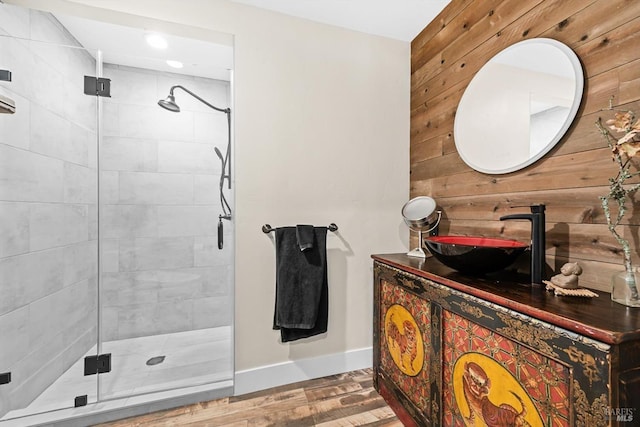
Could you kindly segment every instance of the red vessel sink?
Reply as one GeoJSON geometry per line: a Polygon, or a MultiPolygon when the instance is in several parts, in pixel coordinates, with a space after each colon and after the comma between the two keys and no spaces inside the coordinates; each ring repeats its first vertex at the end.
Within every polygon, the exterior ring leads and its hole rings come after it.
{"type": "Polygon", "coordinates": [[[522,254],[529,248],[529,244],[514,240],[498,238],[470,236],[433,236],[425,239],[425,244],[436,259],[448,266],[460,272],[471,274],[481,274],[494,272],[502,270],[509,266],[522,254]]]}

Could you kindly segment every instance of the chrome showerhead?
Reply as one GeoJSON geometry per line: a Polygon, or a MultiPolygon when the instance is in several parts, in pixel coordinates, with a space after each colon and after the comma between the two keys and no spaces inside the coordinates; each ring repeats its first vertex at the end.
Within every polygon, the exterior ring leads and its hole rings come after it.
{"type": "Polygon", "coordinates": [[[158,101],[158,105],[167,110],[174,112],[180,112],[180,107],[176,104],[174,96],[171,92],[165,99],[161,100],[158,101]]]}
{"type": "Polygon", "coordinates": [[[218,148],[216,147],[214,147],[214,150],[219,158],[220,158],[221,161],[224,162],[224,159],[222,154],[218,148]]]}
{"type": "Polygon", "coordinates": [[[174,89],[178,88],[186,92],[195,98],[209,107],[217,111],[222,112],[226,114],[229,119],[231,111],[229,108],[219,108],[211,104],[200,97],[194,93],[180,85],[175,85],[170,88],[168,97],[166,99],[158,101],[158,105],[170,111],[175,112],[180,112],[180,107],[176,104],[174,96],[174,89]]]}

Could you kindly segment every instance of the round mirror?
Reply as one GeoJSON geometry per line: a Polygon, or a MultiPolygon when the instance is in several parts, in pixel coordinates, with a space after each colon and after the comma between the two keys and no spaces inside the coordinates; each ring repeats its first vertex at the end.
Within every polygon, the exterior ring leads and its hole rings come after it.
{"type": "Polygon", "coordinates": [[[477,171],[489,174],[501,174],[516,171],[533,163],[550,151],[566,132],[574,119],[581,101],[583,89],[583,73],[579,59],[569,47],[553,39],[530,39],[510,46],[489,60],[472,79],[462,97],[456,113],[454,125],[454,139],[457,150],[464,162],[477,171]]]}

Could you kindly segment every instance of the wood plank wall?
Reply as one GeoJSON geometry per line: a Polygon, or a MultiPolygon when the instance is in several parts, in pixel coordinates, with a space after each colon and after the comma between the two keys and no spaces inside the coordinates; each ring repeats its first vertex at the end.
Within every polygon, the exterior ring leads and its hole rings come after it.
{"type": "MultiPolygon", "coordinates": [[[[608,179],[618,172],[605,143],[594,124],[598,117],[608,118],[612,113],[603,111],[612,95],[619,108],[633,110],[640,115],[640,0],[453,0],[413,41],[411,47],[411,101],[410,196],[427,195],[435,198],[443,212],[442,234],[499,236],[526,240],[530,237],[528,223],[519,221],[498,221],[500,216],[529,210],[515,207],[539,203],[547,204],[547,264],[556,272],[566,261],[578,261],[585,269],[579,284],[608,292],[611,274],[623,269],[621,250],[608,230],[598,196],[608,193],[608,179]],[[458,156],[454,143],[453,127],[456,108],[464,90],[476,72],[493,56],[506,47],[520,41],[537,37],[551,38],[563,42],[576,52],[582,63],[585,76],[585,92],[577,117],[569,131],[554,149],[535,164],[517,172],[501,175],[486,175],[470,169],[458,156]]],[[[624,235],[632,241],[635,265],[640,267],[640,205],[634,201],[625,218],[624,235]]],[[[412,248],[418,241],[412,235],[412,248]]]]}

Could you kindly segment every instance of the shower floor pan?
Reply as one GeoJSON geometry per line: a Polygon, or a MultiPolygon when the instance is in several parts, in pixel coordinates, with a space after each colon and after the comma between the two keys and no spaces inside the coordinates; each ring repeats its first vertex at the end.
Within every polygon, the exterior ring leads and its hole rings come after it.
{"type": "MultiPolygon", "coordinates": [[[[101,400],[109,410],[116,409],[109,401],[117,402],[122,407],[154,400],[156,392],[163,391],[162,398],[169,398],[172,392],[179,396],[183,388],[221,383],[226,387],[232,386],[233,370],[231,356],[231,326],[111,341],[103,344],[102,353],[111,353],[112,368],[111,372],[98,375],[98,385],[96,385],[96,375],[84,376],[84,356],[81,358],[27,407],[23,409],[10,411],[0,421],[0,426],[25,425],[15,418],[51,411],[51,420],[56,419],[57,408],[73,406],[75,396],[87,394],[88,404],[96,403],[99,389],[101,400]],[[12,423],[13,418],[17,424],[12,423]]],[[[96,355],[95,345],[86,355],[96,355]]],[[[39,422],[46,418],[47,413],[37,417],[39,422]]],[[[74,408],[75,412],[84,408],[74,408]]]]}

